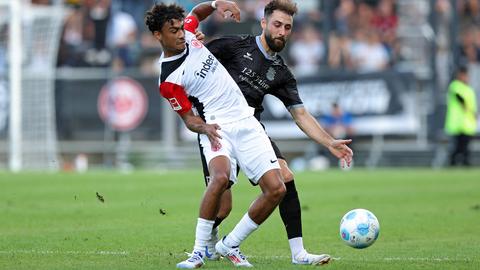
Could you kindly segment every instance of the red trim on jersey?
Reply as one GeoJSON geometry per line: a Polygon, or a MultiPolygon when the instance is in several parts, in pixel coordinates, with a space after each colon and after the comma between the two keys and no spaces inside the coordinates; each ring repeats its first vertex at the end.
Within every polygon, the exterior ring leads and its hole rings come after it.
{"type": "Polygon", "coordinates": [[[187,16],[184,20],[184,29],[194,34],[199,25],[199,21],[198,20],[195,16],[191,15],[189,16],[187,16]]]}
{"type": "Polygon", "coordinates": [[[168,100],[174,111],[181,115],[182,115],[190,111],[192,107],[192,103],[190,102],[184,89],[182,86],[173,83],[167,82],[162,82],[159,87],[160,94],[168,100]]]}

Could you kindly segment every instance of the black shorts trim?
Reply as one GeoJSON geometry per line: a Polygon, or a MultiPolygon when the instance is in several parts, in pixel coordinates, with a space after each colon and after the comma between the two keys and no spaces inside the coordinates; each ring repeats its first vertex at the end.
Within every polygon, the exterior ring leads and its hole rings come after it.
{"type": "MultiPolygon", "coordinates": [[[[205,186],[208,186],[208,184],[210,181],[210,175],[207,162],[206,163],[206,158],[203,151],[203,148],[200,142],[200,136],[198,133],[197,138],[197,140],[200,154],[203,172],[204,176],[204,180],[205,186]]],[[[227,189],[230,189],[231,187],[234,183],[231,181],[229,181],[229,185],[227,189]]],[[[238,164],[237,166],[237,176],[238,178],[239,169],[240,171],[238,164]]]]}
{"type": "Polygon", "coordinates": [[[286,160],[278,147],[274,141],[269,137],[270,141],[274,151],[277,158],[280,159],[286,160]]]}

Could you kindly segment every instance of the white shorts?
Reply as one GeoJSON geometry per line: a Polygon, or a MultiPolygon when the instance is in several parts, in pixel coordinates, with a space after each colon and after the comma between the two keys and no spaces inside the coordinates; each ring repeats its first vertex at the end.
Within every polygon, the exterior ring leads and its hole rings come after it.
{"type": "Polygon", "coordinates": [[[253,184],[257,184],[260,178],[268,171],[274,169],[280,169],[279,163],[267,135],[258,120],[252,116],[241,120],[226,124],[220,124],[221,129],[218,132],[222,138],[220,141],[222,146],[220,150],[216,151],[212,151],[210,142],[208,138],[205,134],[200,134],[200,141],[207,164],[214,158],[218,156],[225,156],[229,158],[231,164],[230,181],[236,183],[237,179],[236,174],[237,164],[253,184]]]}

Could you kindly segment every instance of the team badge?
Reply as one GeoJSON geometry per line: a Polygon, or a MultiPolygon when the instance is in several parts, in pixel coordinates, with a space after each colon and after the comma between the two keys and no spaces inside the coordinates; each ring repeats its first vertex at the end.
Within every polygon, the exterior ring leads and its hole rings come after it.
{"type": "Polygon", "coordinates": [[[199,41],[195,39],[194,38],[191,42],[191,45],[196,48],[202,48],[203,46],[203,44],[199,41]]]}
{"type": "Polygon", "coordinates": [[[266,78],[270,81],[273,81],[275,78],[276,72],[273,67],[269,67],[269,68],[266,74],[266,78]]]}

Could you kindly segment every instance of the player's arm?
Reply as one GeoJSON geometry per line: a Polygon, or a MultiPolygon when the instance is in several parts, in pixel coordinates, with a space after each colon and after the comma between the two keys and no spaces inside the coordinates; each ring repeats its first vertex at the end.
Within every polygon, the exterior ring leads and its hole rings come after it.
{"type": "Polygon", "coordinates": [[[348,167],[353,157],[353,152],[347,145],[351,143],[351,139],[345,140],[337,140],[333,138],[327,133],[313,116],[303,107],[292,107],[289,111],[298,127],[308,136],[313,140],[318,143],[323,145],[328,148],[330,152],[338,158],[344,160],[347,164],[348,167]]]}
{"type": "Polygon", "coordinates": [[[213,150],[220,149],[221,145],[219,139],[223,138],[218,134],[217,130],[220,130],[220,126],[217,124],[208,124],[204,122],[202,118],[193,114],[192,109],[186,112],[181,114],[180,115],[186,126],[190,130],[197,133],[207,135],[211,143],[213,150]]]}
{"type": "Polygon", "coordinates": [[[329,135],[309,112],[302,105],[301,99],[298,93],[297,84],[295,79],[291,72],[287,72],[284,76],[286,78],[282,87],[278,88],[274,93],[274,95],[281,100],[288,109],[298,127],[308,136],[314,141],[327,147],[331,153],[349,166],[353,156],[353,151],[347,146],[352,140],[336,140],[329,135]]]}
{"type": "Polygon", "coordinates": [[[221,145],[219,140],[221,137],[217,131],[221,128],[216,124],[208,124],[200,117],[193,114],[192,108],[192,104],[189,100],[187,95],[184,89],[181,85],[169,82],[162,82],[159,87],[160,93],[170,104],[173,110],[181,117],[185,124],[188,129],[194,132],[201,134],[206,134],[211,143],[212,150],[220,149],[221,145]]]}
{"type": "Polygon", "coordinates": [[[221,16],[225,18],[227,17],[227,11],[230,12],[230,17],[234,19],[235,21],[240,22],[240,10],[236,3],[231,1],[217,0],[215,1],[211,1],[203,2],[195,6],[190,13],[189,16],[193,16],[197,18],[198,21],[202,21],[213,13],[215,10],[220,13],[221,16]]]}

